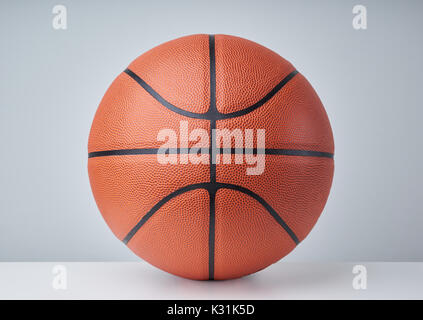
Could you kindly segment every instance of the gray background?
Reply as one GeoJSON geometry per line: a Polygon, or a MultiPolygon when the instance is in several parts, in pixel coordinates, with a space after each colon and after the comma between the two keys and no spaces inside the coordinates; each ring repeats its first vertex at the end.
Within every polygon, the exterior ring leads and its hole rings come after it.
{"type": "Polygon", "coordinates": [[[112,80],[139,54],[167,40],[194,33],[224,33],[248,38],[272,49],[290,61],[308,78],[322,99],[331,121],[335,139],[335,177],[328,203],[316,226],[305,241],[284,259],[294,261],[423,261],[423,218],[421,204],[422,192],[421,95],[423,2],[414,1],[174,1],[16,1],[0,4],[0,149],[0,261],[72,261],[139,260],[134,254],[115,238],[101,218],[91,193],[87,173],[87,140],[92,119],[99,102],[112,80]],[[368,8],[368,30],[358,32],[352,28],[352,6],[363,3],[368,8]],[[57,31],[52,28],[52,6],[63,3],[68,8],[68,31],[57,31]]]}

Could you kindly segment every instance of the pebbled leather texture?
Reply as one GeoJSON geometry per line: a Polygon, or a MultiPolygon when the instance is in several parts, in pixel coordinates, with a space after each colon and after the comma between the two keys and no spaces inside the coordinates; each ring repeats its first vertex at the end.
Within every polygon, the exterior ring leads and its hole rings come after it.
{"type": "Polygon", "coordinates": [[[216,35],[216,81],[217,109],[223,113],[229,113],[241,110],[255,103],[263,97],[284,78],[295,69],[290,63],[274,52],[265,47],[248,40],[236,37],[224,35],[216,35]]]}
{"type": "Polygon", "coordinates": [[[193,112],[199,113],[203,113],[207,111],[210,101],[210,84],[209,49],[208,36],[204,35],[194,35],[180,38],[160,45],[145,53],[129,65],[129,69],[139,75],[162,96],[168,101],[182,109],[193,112]]]}
{"type": "MultiPolygon", "coordinates": [[[[90,156],[88,166],[91,187],[99,209],[109,227],[119,239],[124,241],[133,252],[156,267],[182,277],[199,280],[236,278],[258,271],[279,260],[296,247],[296,241],[258,199],[262,199],[292,231],[300,242],[306,237],[317,221],[326,203],[333,177],[334,161],[329,157],[271,154],[265,154],[265,169],[262,175],[246,175],[247,164],[236,164],[232,155],[232,164],[216,164],[214,179],[208,153],[204,164],[159,164],[156,154],[90,156]],[[244,189],[251,191],[258,197],[245,194],[244,189]],[[245,189],[225,188],[229,185],[234,185],[245,189]],[[182,188],[189,188],[184,192],[178,193],[182,188]]],[[[122,72],[110,86],[100,104],[93,121],[88,144],[89,153],[114,150],[159,148],[163,142],[157,141],[157,133],[163,129],[173,129],[179,135],[180,121],[187,121],[190,131],[200,128],[210,133],[211,119],[197,119],[174,112],[163,105],[126,73],[122,72]]],[[[309,82],[300,73],[296,75],[262,105],[253,111],[236,117],[216,120],[216,128],[239,129],[266,129],[266,148],[315,151],[333,154],[334,146],[330,124],[322,103],[309,82]]],[[[191,35],[167,42],[145,53],[132,62],[128,68],[164,99],[181,110],[203,114],[209,110],[213,98],[211,77],[210,35],[191,35]]],[[[226,114],[245,109],[259,101],[295,69],[291,64],[274,52],[249,40],[225,35],[215,35],[214,40],[215,86],[215,106],[220,113],[226,114]]]]}

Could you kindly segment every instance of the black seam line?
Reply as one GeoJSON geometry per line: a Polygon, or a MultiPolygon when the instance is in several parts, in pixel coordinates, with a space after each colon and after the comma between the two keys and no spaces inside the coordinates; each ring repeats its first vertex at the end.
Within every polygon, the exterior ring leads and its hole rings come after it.
{"type": "Polygon", "coordinates": [[[213,35],[209,35],[209,47],[210,81],[210,104],[208,112],[210,120],[215,119],[216,114],[218,114],[218,112],[216,106],[216,69],[215,46],[215,36],[213,35]]]}
{"type": "Polygon", "coordinates": [[[163,198],[155,205],[152,208],[147,214],[143,216],[139,222],[135,225],[125,237],[122,241],[126,244],[127,244],[135,234],[147,221],[153,214],[157,211],[167,202],[173,198],[179,195],[192,190],[200,189],[202,188],[207,189],[207,187],[208,183],[200,183],[198,184],[192,184],[179,189],[171,193],[165,197],[163,198]]]}
{"type": "Polygon", "coordinates": [[[208,190],[209,194],[209,237],[208,241],[209,255],[209,263],[208,267],[209,271],[209,280],[213,280],[214,278],[214,271],[215,249],[215,207],[216,191],[214,188],[208,190]]]}
{"type": "Polygon", "coordinates": [[[133,79],[142,87],[155,99],[161,104],[165,107],[174,112],[183,115],[187,117],[201,119],[207,119],[206,114],[206,113],[200,114],[202,113],[196,113],[187,111],[179,108],[173,105],[166,100],[150,86],[142,79],[139,76],[129,69],[126,69],[124,72],[130,76],[133,79]]]}
{"type": "MultiPolygon", "coordinates": [[[[225,154],[258,154],[275,155],[296,156],[315,157],[334,158],[334,153],[307,150],[287,149],[276,149],[268,148],[264,149],[250,148],[217,148],[216,153],[225,154]]],[[[124,149],[100,151],[91,152],[88,154],[88,158],[102,157],[107,156],[139,155],[150,155],[157,154],[160,149],[158,148],[140,148],[138,149],[124,149]]],[[[166,150],[165,154],[190,154],[192,149],[186,148],[171,148],[166,150]]],[[[202,153],[213,154],[209,147],[205,147],[203,148],[195,148],[196,152],[194,153],[202,153]]]]}
{"type": "MultiPolygon", "coordinates": [[[[123,71],[128,75],[134,80],[142,87],[155,99],[161,104],[165,107],[174,112],[182,115],[187,117],[199,119],[205,119],[209,120],[213,119],[217,120],[231,118],[242,116],[251,112],[255,110],[263,105],[269,100],[291,80],[298,72],[296,69],[289,74],[258,102],[244,109],[235,112],[229,113],[221,113],[216,110],[209,109],[209,111],[205,113],[199,113],[191,112],[187,111],[175,106],[166,100],[140,77],[129,69],[123,71]]],[[[215,80],[215,73],[210,80],[215,80]]],[[[215,89],[211,91],[211,96],[213,91],[215,96],[215,89]]]]}
{"type": "MultiPolygon", "coordinates": [[[[216,182],[214,183],[201,183],[188,185],[173,192],[163,198],[145,215],[141,219],[129,232],[122,241],[126,244],[131,240],[136,233],[153,215],[156,212],[165,204],[173,198],[186,192],[199,189],[206,189],[210,194],[215,196],[217,189],[229,189],[241,192],[251,197],[260,203],[272,216],[275,220],[288,234],[297,246],[300,241],[293,231],[280,216],[262,197],[248,189],[237,185],[216,182]]],[[[213,221],[213,232],[215,227],[215,222],[213,221]]],[[[210,208],[212,209],[212,204],[210,204],[210,208]]],[[[214,251],[214,242],[213,244],[213,253],[214,251]]],[[[214,231],[213,233],[213,240],[214,238],[214,231]]],[[[213,220],[215,217],[213,214],[213,220]]],[[[209,246],[209,252],[211,250],[209,246]]]]}
{"type": "Polygon", "coordinates": [[[298,70],[294,70],[289,74],[280,82],[267,94],[259,101],[253,105],[244,109],[238,111],[225,114],[220,114],[220,118],[222,119],[238,117],[249,113],[255,110],[263,105],[268,101],[280,90],[297,74],[298,74],[298,70]]]}
{"type": "MultiPolygon", "coordinates": [[[[219,113],[216,106],[216,72],[215,49],[215,35],[209,35],[209,51],[210,95],[210,105],[207,113],[207,117],[210,121],[209,163],[210,182],[210,186],[215,186],[216,180],[216,165],[214,148],[216,120],[219,113]]],[[[208,241],[209,255],[208,264],[209,276],[209,280],[214,280],[214,268],[215,246],[215,204],[216,190],[209,187],[210,206],[209,209],[209,237],[208,241]]]]}
{"type": "Polygon", "coordinates": [[[217,183],[217,188],[222,188],[235,190],[243,193],[253,198],[259,202],[272,216],[282,227],[288,234],[295,243],[296,245],[300,243],[298,238],[292,230],[285,222],[275,210],[261,197],[257,194],[246,188],[237,185],[224,183],[217,183]]]}
{"type": "Polygon", "coordinates": [[[210,123],[210,139],[209,152],[210,158],[209,156],[210,164],[210,182],[215,182],[216,180],[216,150],[213,150],[213,141],[215,141],[215,137],[216,121],[212,120],[210,123]]]}

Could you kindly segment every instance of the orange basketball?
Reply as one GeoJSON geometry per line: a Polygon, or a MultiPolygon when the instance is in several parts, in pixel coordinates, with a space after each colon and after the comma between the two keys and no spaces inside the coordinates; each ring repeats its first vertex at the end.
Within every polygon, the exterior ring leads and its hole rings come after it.
{"type": "Polygon", "coordinates": [[[259,271],[285,256],[307,236],[322,212],[330,190],[334,167],[333,155],[334,147],[330,123],[320,99],[306,79],[287,61],[274,52],[254,42],[233,36],[200,34],[183,37],[160,45],[143,54],[115,79],[103,98],[94,118],[88,144],[89,157],[88,168],[92,190],[100,211],[114,234],[139,256],[153,265],[172,274],[192,279],[223,279],[236,278],[259,271]]]}

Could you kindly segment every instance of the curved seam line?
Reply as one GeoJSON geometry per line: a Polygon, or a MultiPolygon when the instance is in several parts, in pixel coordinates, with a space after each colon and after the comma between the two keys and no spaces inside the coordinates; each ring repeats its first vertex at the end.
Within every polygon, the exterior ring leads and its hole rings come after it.
{"type": "Polygon", "coordinates": [[[219,119],[223,119],[239,117],[247,114],[254,111],[255,110],[262,106],[267,102],[283,88],[298,72],[296,69],[289,74],[281,81],[270,91],[260,100],[256,103],[244,109],[237,111],[229,113],[219,113],[219,119]]]}
{"type": "Polygon", "coordinates": [[[196,113],[187,111],[177,107],[170,103],[166,100],[156,91],[142,79],[136,74],[134,72],[127,68],[127,69],[123,71],[128,75],[134,80],[143,88],[156,100],[165,107],[170,110],[174,112],[182,115],[187,117],[201,119],[208,119],[203,116],[207,114],[208,113],[196,113]]]}
{"type": "Polygon", "coordinates": [[[271,215],[276,221],[288,234],[295,243],[297,246],[300,241],[296,235],[293,231],[274,209],[261,197],[257,194],[246,188],[242,187],[238,185],[223,183],[217,183],[218,188],[223,188],[235,190],[243,193],[251,197],[260,203],[271,215]]]}
{"type": "Polygon", "coordinates": [[[197,184],[192,184],[179,189],[169,194],[154,205],[136,224],[129,232],[122,241],[127,244],[141,227],[150,219],[152,215],[156,212],[164,205],[173,198],[186,192],[198,189],[204,189],[208,190],[207,187],[208,183],[199,183],[197,184]]]}
{"type": "Polygon", "coordinates": [[[229,189],[241,192],[249,196],[259,202],[270,214],[276,221],[288,234],[295,243],[297,245],[300,241],[294,232],[280,216],[262,197],[248,189],[241,186],[232,184],[215,182],[216,183],[205,182],[207,183],[200,183],[188,185],[177,190],[164,197],[151,208],[129,232],[122,241],[126,244],[131,240],[136,233],[153,215],[156,212],[165,204],[173,198],[186,192],[201,189],[206,189],[209,193],[211,192],[215,194],[218,189],[229,189]]]}
{"type": "Polygon", "coordinates": [[[295,75],[299,73],[297,70],[294,70],[283,79],[271,90],[260,100],[256,103],[244,109],[230,113],[222,113],[216,110],[214,111],[214,115],[211,115],[211,110],[204,113],[197,113],[184,110],[172,104],[166,100],[156,91],[134,72],[128,68],[123,71],[143,88],[157,101],[162,105],[168,109],[178,114],[191,118],[211,120],[212,119],[218,120],[239,117],[247,114],[252,112],[262,106],[267,102],[283,88],[295,75]]]}

